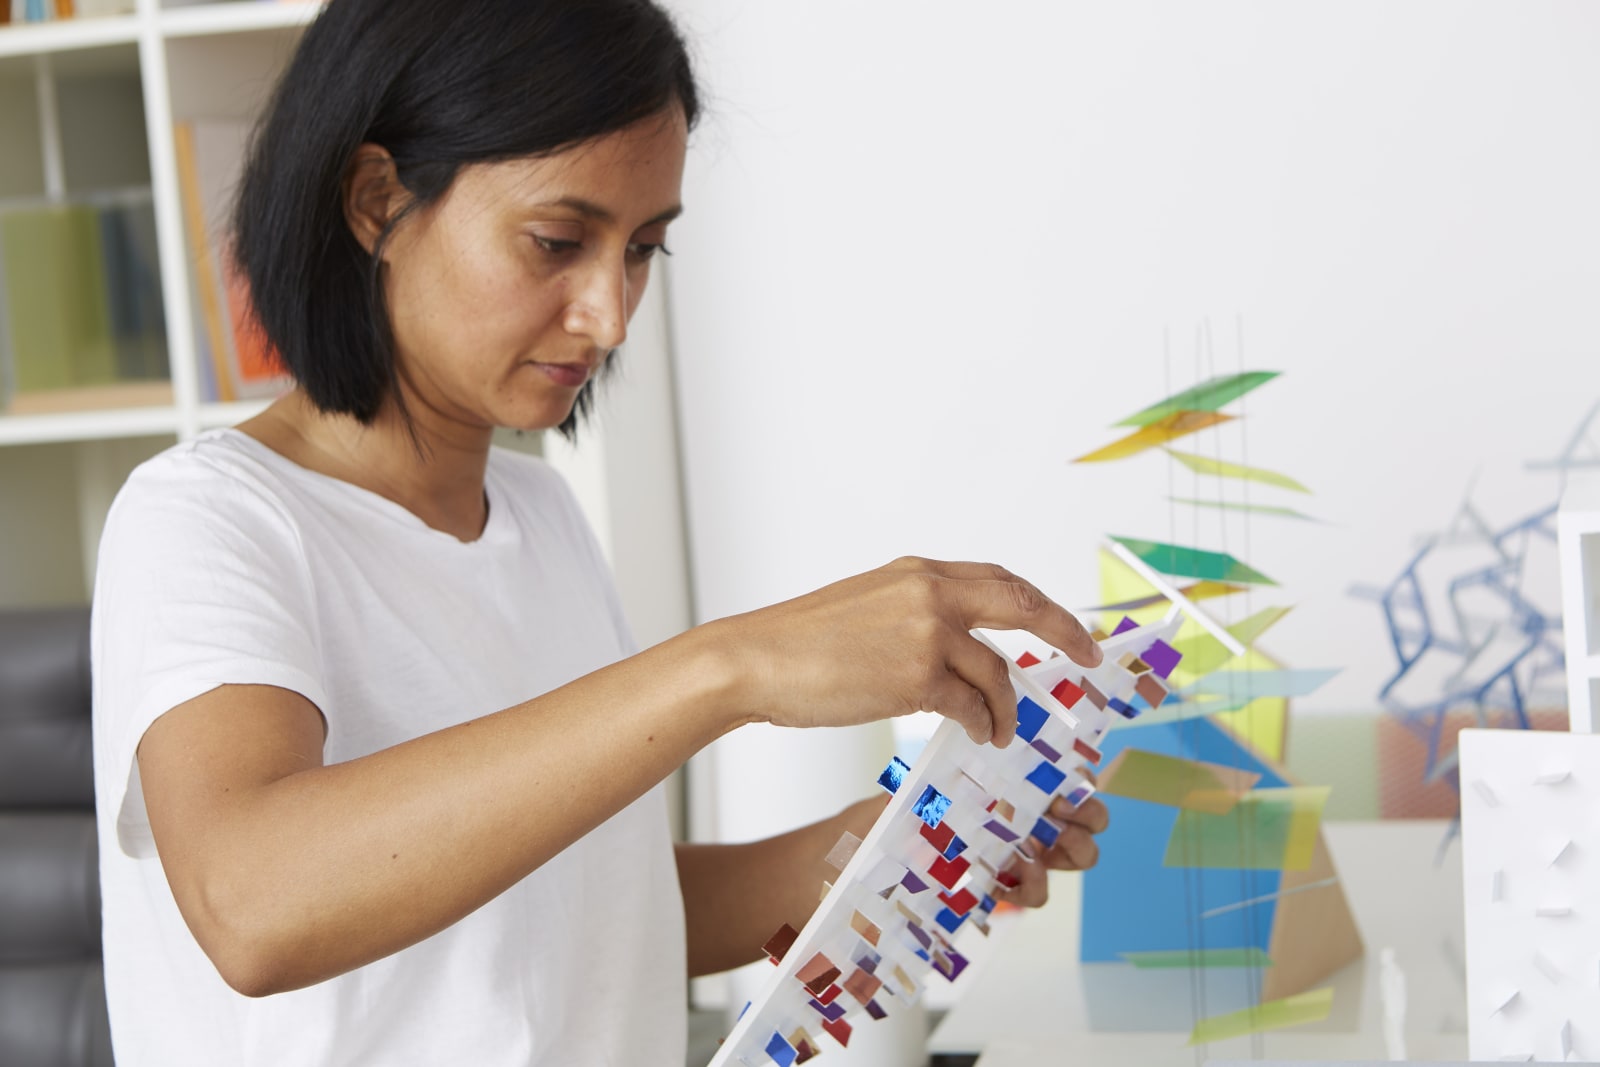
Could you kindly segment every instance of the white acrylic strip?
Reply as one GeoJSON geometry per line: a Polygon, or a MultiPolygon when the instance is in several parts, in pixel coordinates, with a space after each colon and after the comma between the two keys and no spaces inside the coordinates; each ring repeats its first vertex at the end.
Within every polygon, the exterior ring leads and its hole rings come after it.
{"type": "Polygon", "coordinates": [[[1105,540],[1104,547],[1153,586],[1189,617],[1214,637],[1236,656],[1243,656],[1248,650],[1238,639],[1191,601],[1178,589],[1119,542],[1105,540]]]}

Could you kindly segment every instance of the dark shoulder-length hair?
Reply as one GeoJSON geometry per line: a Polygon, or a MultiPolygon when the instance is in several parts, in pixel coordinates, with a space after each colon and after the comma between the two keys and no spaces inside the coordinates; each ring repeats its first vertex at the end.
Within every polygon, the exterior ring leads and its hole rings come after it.
{"type": "MultiPolygon", "coordinates": [[[[404,216],[438,201],[465,165],[552,154],[619,130],[678,103],[692,128],[699,113],[699,98],[685,43],[668,15],[651,0],[331,0],[305,33],[259,125],[241,178],[233,218],[234,255],[250,284],[259,325],[286,368],[317,408],[371,423],[387,393],[399,389],[391,329],[378,267],[383,244],[404,216]],[[412,200],[383,232],[372,255],[356,240],[345,219],[342,188],[347,166],[359,145],[369,141],[387,149],[412,200]]],[[[592,382],[585,385],[560,431],[570,438],[592,405],[592,382]]]]}

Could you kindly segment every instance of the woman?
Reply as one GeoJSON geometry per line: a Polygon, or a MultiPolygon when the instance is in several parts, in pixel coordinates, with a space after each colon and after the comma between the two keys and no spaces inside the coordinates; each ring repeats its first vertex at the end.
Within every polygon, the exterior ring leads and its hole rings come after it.
{"type": "MultiPolygon", "coordinates": [[[[685,977],[747,962],[779,923],[801,924],[815,903],[817,860],[845,827],[863,834],[881,804],[866,801],[819,825],[749,846],[671,846],[660,782],[700,747],[744,722],[838,726],[929,707],[959,720],[975,740],[1008,743],[1016,723],[1004,665],[968,634],[972,626],[1025,627],[1087,664],[1099,653],[1076,621],[1025,583],[992,566],[904,560],[775,607],[706,625],[642,653],[632,647],[605,566],[568,490],[541,462],[490,448],[495,427],[574,432],[609,354],[620,344],[679,205],[686,139],[700,106],[683,44],[667,17],[649,1],[334,0],[307,32],[265,117],[239,190],[236,243],[265,330],[297,384],[260,416],[168,451],[134,473],[111,511],[101,548],[93,647],[107,987],[119,1064],[637,1064],[683,1048],[685,977]]],[[[1050,863],[1087,866],[1105,813],[1096,803],[1076,813],[1050,863]]],[[[1019,900],[1042,899],[1043,870],[1028,871],[1019,900]]]]}

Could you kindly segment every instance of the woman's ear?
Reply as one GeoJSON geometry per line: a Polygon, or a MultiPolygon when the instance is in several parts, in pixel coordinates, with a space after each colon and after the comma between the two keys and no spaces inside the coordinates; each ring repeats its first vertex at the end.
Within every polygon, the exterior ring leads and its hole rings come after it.
{"type": "Polygon", "coordinates": [[[348,226],[356,239],[369,254],[373,252],[384,229],[400,211],[408,195],[399,181],[394,161],[386,149],[376,144],[363,143],[356,150],[347,166],[342,186],[344,214],[348,226]]]}

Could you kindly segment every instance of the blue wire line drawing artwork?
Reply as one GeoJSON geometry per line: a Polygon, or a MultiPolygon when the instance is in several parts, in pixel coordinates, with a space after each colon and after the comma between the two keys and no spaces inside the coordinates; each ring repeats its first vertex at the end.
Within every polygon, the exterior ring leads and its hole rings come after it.
{"type": "MultiPolygon", "coordinates": [[[[1559,600],[1548,606],[1530,589],[1528,574],[1540,563],[1553,566],[1557,542],[1555,501],[1497,529],[1474,506],[1471,486],[1449,528],[1428,537],[1397,576],[1385,587],[1354,586],[1350,594],[1380,604],[1397,667],[1378,691],[1380,705],[1426,745],[1425,782],[1443,781],[1459,793],[1456,753],[1441,751],[1445,727],[1451,713],[1470,711],[1477,725],[1530,729],[1529,711],[1548,698],[1564,701],[1565,664],[1559,600]]],[[[1557,501],[1569,470],[1600,466],[1600,451],[1590,437],[1600,411],[1598,402],[1580,423],[1562,453],[1554,460],[1527,462],[1524,469],[1558,473],[1557,501]]]]}

